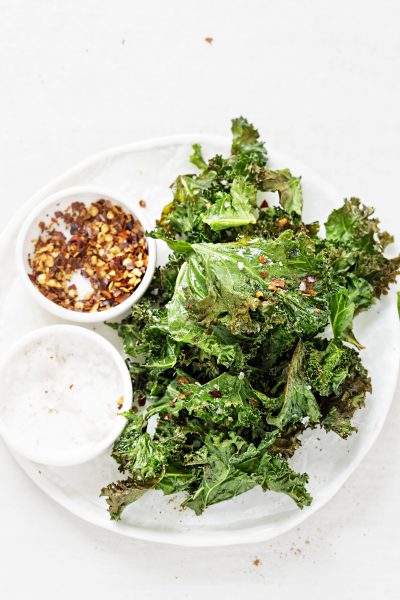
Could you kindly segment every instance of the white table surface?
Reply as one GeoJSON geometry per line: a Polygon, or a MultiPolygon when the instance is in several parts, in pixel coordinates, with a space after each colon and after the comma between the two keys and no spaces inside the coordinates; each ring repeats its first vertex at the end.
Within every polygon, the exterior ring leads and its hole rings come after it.
{"type": "MultiPolygon", "coordinates": [[[[335,184],[342,195],[357,195],[376,207],[384,225],[400,236],[398,173],[400,154],[400,3],[395,0],[302,0],[140,0],[66,0],[0,0],[0,182],[1,228],[24,201],[49,180],[91,153],[114,145],[170,133],[198,131],[226,134],[230,118],[242,113],[255,122],[273,147],[298,157],[335,184]],[[203,39],[208,36],[215,38],[211,45],[203,39]]],[[[0,442],[0,599],[5,600],[40,600],[76,598],[117,599],[278,598],[364,600],[400,598],[399,558],[400,504],[400,410],[398,393],[382,434],[367,458],[334,499],[300,527],[269,543],[216,549],[189,549],[151,544],[123,538],[80,521],[52,502],[20,470],[0,442]]]]}

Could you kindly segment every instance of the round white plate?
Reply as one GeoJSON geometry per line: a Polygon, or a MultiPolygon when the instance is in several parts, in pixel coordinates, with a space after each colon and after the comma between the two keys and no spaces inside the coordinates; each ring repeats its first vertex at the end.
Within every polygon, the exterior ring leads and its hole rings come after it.
{"type": "MultiPolygon", "coordinates": [[[[358,413],[355,420],[359,431],[346,441],[320,430],[309,432],[304,436],[303,445],[294,458],[293,465],[297,470],[309,472],[310,478],[309,488],[314,498],[311,506],[300,511],[288,497],[270,492],[264,493],[259,489],[254,489],[232,500],[211,507],[199,518],[189,509],[181,510],[179,497],[164,497],[161,492],[150,492],[126,509],[120,522],[110,521],[104,498],[98,497],[101,487],[120,476],[108,453],[85,465],[59,468],[40,465],[15,456],[17,461],[27,474],[44,492],[73,513],[94,524],[134,538],[192,546],[216,546],[270,539],[297,525],[323,505],[336,493],[369,450],[381,429],[392,399],[397,379],[399,366],[400,334],[394,293],[385,297],[369,312],[361,315],[356,319],[355,334],[368,347],[361,355],[372,376],[374,392],[368,399],[366,408],[358,413]]],[[[38,192],[15,216],[3,233],[0,239],[0,352],[6,352],[9,344],[21,335],[38,327],[59,321],[34,304],[17,276],[14,262],[15,242],[19,228],[27,212],[49,194],[66,187],[89,184],[103,187],[124,196],[134,209],[140,199],[145,199],[149,218],[152,222],[159,214],[163,205],[171,199],[170,184],[178,174],[194,171],[187,159],[193,142],[201,142],[206,155],[228,152],[229,139],[199,134],[169,137],[119,147],[96,155],[78,165],[38,192]]],[[[293,173],[302,175],[305,204],[305,220],[323,220],[332,209],[342,201],[333,189],[303,165],[276,152],[270,152],[270,167],[276,168],[290,167],[293,173]]],[[[91,328],[103,334],[120,348],[120,344],[113,331],[101,324],[91,328]]]]}

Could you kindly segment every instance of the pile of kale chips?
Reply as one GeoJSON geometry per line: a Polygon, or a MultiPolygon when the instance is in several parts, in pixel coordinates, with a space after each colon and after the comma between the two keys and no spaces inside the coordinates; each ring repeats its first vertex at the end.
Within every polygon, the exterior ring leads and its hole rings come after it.
{"type": "Polygon", "coordinates": [[[215,156],[206,163],[197,144],[190,159],[199,173],[179,176],[172,186],[173,201],[165,207],[152,236],[166,241],[172,251],[168,263],[158,270],[144,299],[133,307],[131,315],[116,327],[123,341],[133,382],[135,401],[131,412],[126,413],[127,426],[113,447],[113,457],[128,477],[103,489],[112,519],[119,519],[124,508],[153,488],[168,494],[185,492],[183,504],[199,514],[210,505],[226,500],[257,486],[289,495],[300,508],[310,504],[312,499],[306,488],[308,475],[294,472],[287,462],[299,446],[303,430],[318,426],[345,438],[354,431],[351,421],[354,411],[364,405],[366,393],[371,390],[370,380],[356,349],[363,348],[352,333],[352,319],[386,293],[399,271],[400,257],[390,260],[382,254],[392,239],[389,234],[380,231],[372,210],[353,197],[331,213],[325,224],[326,238],[318,237],[318,223],[302,223],[302,182],[287,169],[274,171],[267,167],[267,153],[256,129],[243,118],[233,120],[231,157],[215,156]],[[278,192],[279,206],[269,207],[261,192],[278,192]]]}

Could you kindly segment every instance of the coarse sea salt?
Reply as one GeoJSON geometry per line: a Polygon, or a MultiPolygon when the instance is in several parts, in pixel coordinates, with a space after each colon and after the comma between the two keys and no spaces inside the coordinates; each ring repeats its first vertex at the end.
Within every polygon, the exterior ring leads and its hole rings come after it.
{"type": "Polygon", "coordinates": [[[89,449],[105,439],[115,425],[119,409],[123,401],[123,382],[116,365],[105,349],[82,337],[77,338],[65,332],[62,336],[49,335],[42,339],[32,342],[17,352],[3,374],[1,384],[0,419],[18,445],[34,451],[66,455],[71,452],[89,449]]]}

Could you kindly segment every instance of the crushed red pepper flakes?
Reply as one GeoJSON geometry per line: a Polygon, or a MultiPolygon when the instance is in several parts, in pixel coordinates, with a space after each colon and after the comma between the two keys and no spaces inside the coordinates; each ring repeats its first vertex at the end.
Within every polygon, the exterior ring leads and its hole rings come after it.
{"type": "Polygon", "coordinates": [[[264,209],[269,208],[269,202],[268,204],[267,200],[263,200],[262,204],[261,204],[260,208],[264,209]]]}
{"type": "Polygon", "coordinates": [[[140,407],[141,407],[145,406],[146,402],[146,397],[144,396],[142,396],[138,398],[137,402],[140,407]]]}
{"type": "Polygon", "coordinates": [[[214,40],[214,38],[210,37],[205,37],[205,41],[209,44],[212,44],[214,40]]]}
{"type": "Polygon", "coordinates": [[[317,295],[317,291],[313,289],[313,288],[315,284],[318,280],[318,278],[312,275],[308,275],[308,276],[301,279],[300,289],[300,293],[304,296],[309,296],[314,297],[317,295]]]}
{"type": "Polygon", "coordinates": [[[277,288],[285,288],[285,280],[282,278],[271,278],[271,283],[277,288]]]}
{"type": "Polygon", "coordinates": [[[64,211],[57,210],[46,225],[42,220],[39,224],[40,235],[34,242],[33,252],[28,258],[31,271],[29,278],[44,296],[64,308],[85,312],[93,311],[102,311],[120,304],[130,296],[141,281],[148,264],[147,244],[141,224],[120,207],[113,204],[108,200],[102,199],[87,206],[81,202],[74,202],[64,211]],[[77,286],[71,283],[71,278],[78,273],[90,282],[92,290],[84,297],[79,297],[77,286]],[[66,234],[60,229],[67,230],[66,234]]]}
{"type": "Polygon", "coordinates": [[[146,206],[146,203],[144,199],[140,199],[142,200],[139,200],[139,205],[143,208],[147,207],[146,206]]]}
{"type": "Polygon", "coordinates": [[[260,272],[260,276],[264,279],[268,276],[268,273],[266,272],[260,272]]]}
{"type": "Polygon", "coordinates": [[[222,393],[218,390],[214,389],[216,390],[213,390],[209,391],[209,395],[210,395],[215,398],[220,398],[222,397],[222,393]]]}
{"type": "Polygon", "coordinates": [[[190,382],[187,377],[186,377],[182,375],[183,376],[180,376],[177,380],[178,384],[179,383],[189,384],[190,382]]]}
{"type": "Polygon", "coordinates": [[[259,256],[258,259],[261,264],[265,264],[266,262],[266,258],[262,256],[259,256]]]}

